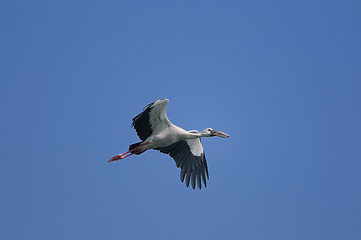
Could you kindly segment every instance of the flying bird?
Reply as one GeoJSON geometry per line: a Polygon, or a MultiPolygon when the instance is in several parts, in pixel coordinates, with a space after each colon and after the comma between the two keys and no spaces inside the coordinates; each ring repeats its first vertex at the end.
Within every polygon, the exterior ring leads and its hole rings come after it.
{"type": "Polygon", "coordinates": [[[194,190],[197,183],[199,189],[201,189],[203,180],[204,187],[208,186],[205,178],[209,179],[208,169],[204,151],[200,139],[202,137],[210,137],[217,136],[223,138],[231,137],[220,131],[215,130],[211,128],[207,128],[201,132],[195,130],[187,131],[171,123],[168,119],[166,114],[166,110],[169,100],[167,99],[161,99],[149,104],[143,108],[142,112],[132,119],[132,125],[136,131],[138,136],[143,141],[129,145],[129,151],[110,158],[108,162],[112,162],[123,159],[134,154],[138,155],[150,149],[154,149],[171,156],[174,160],[178,168],[181,168],[180,178],[188,188],[190,181],[194,190]]]}

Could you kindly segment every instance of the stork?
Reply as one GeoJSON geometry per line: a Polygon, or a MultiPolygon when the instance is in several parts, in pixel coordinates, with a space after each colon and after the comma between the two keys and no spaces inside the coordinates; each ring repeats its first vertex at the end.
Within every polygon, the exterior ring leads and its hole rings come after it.
{"type": "Polygon", "coordinates": [[[201,132],[194,130],[188,131],[176,126],[169,121],[166,114],[166,110],[169,100],[167,99],[161,99],[149,104],[143,108],[142,112],[132,119],[132,125],[135,129],[138,136],[142,141],[129,146],[129,151],[110,158],[108,162],[112,162],[126,158],[134,154],[138,155],[150,149],[154,149],[166,154],[169,154],[174,160],[178,168],[181,168],[180,178],[182,183],[186,180],[185,184],[188,188],[190,181],[194,190],[197,183],[199,190],[202,186],[202,180],[205,188],[207,186],[206,179],[209,179],[208,169],[204,151],[200,139],[202,137],[210,137],[217,136],[223,138],[228,138],[230,136],[220,131],[215,130],[211,128],[207,128],[201,132]]]}

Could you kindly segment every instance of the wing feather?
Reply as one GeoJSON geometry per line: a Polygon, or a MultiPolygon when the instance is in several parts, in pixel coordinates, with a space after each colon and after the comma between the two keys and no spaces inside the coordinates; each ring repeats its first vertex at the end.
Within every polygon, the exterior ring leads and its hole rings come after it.
{"type": "Polygon", "coordinates": [[[192,185],[192,188],[195,189],[196,181],[196,175],[197,169],[193,168],[192,171],[192,177],[191,181],[192,185]]]}
{"type": "Polygon", "coordinates": [[[171,124],[166,115],[166,108],[169,100],[165,99],[161,99],[149,104],[143,108],[143,111],[132,119],[132,125],[136,131],[139,138],[143,141],[147,139],[151,135],[155,132],[159,131],[159,129],[165,128],[171,124]]]}
{"type": "Polygon", "coordinates": [[[190,139],[182,140],[171,145],[166,147],[156,149],[163,153],[168,154],[173,158],[177,166],[177,167],[181,168],[180,177],[181,182],[185,182],[187,188],[191,182],[193,190],[197,184],[199,189],[201,189],[202,181],[205,188],[207,185],[206,180],[209,179],[208,172],[207,164],[204,152],[199,138],[195,139],[190,139]]]}
{"type": "Polygon", "coordinates": [[[197,177],[197,184],[199,189],[201,189],[201,185],[202,187],[201,182],[201,168],[197,168],[197,175],[196,173],[197,177]]]}
{"type": "Polygon", "coordinates": [[[189,187],[190,179],[191,175],[191,171],[188,167],[186,177],[186,186],[189,187]]]}
{"type": "Polygon", "coordinates": [[[180,176],[181,182],[184,182],[185,174],[186,174],[186,170],[181,170],[180,176]]]}

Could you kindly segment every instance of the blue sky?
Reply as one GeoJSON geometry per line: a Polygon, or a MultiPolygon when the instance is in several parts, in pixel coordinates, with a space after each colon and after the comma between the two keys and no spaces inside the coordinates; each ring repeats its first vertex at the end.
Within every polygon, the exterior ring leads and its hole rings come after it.
{"type": "Polygon", "coordinates": [[[17,1],[2,1],[0,14],[1,34],[0,42],[1,152],[0,239],[220,239],[276,240],[288,239],[361,239],[361,93],[361,18],[359,1],[314,1],[17,1]],[[200,191],[186,188],[179,180],[180,171],[169,156],[152,151],[111,164],[106,163],[109,157],[125,151],[128,145],[139,141],[130,125],[132,118],[147,104],[161,98],[169,98],[168,117],[173,123],[188,130],[212,127],[232,135],[229,139],[212,138],[203,140],[210,176],[207,188],[200,191]]]}

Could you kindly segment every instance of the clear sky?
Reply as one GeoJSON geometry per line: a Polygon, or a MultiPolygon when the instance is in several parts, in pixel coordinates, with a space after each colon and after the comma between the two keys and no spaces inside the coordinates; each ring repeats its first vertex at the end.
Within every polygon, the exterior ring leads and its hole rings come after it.
{"type": "Polygon", "coordinates": [[[22,239],[51,240],[70,239],[217,239],[278,240],[361,239],[361,1],[202,1],[6,1],[1,2],[0,25],[0,95],[1,101],[0,238],[9,240],[22,239]],[[127,150],[128,145],[140,141],[130,126],[132,118],[146,105],[160,98],[169,98],[168,117],[175,124],[188,130],[210,127],[229,133],[230,139],[212,138],[203,139],[210,175],[208,187],[200,191],[186,188],[179,180],[180,171],[169,156],[153,151],[110,164],[106,163],[109,157],[127,150]]]}

